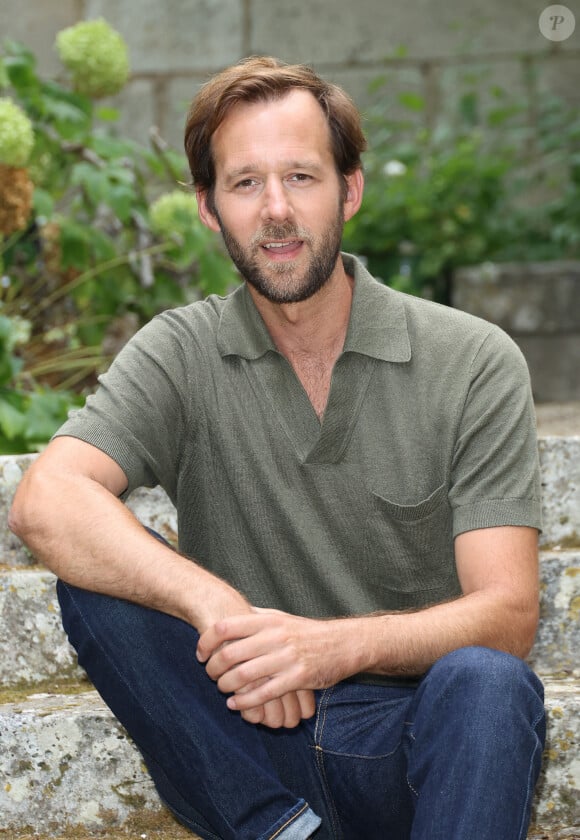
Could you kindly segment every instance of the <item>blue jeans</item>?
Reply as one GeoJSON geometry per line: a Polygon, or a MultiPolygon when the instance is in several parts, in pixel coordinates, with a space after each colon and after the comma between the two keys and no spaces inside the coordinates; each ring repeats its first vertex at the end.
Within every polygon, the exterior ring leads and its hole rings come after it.
{"type": "Polygon", "coordinates": [[[294,729],[275,730],[249,724],[227,709],[224,699],[195,657],[198,634],[190,625],[162,613],[127,602],[75,588],[59,581],[58,590],[65,629],[94,685],[140,749],[161,798],[183,824],[202,837],[217,840],[298,840],[312,836],[321,840],[523,840],[527,834],[533,790],[539,773],[545,730],[542,684],[518,658],[485,648],[461,648],[438,661],[415,687],[386,687],[347,681],[317,693],[317,714],[294,729]]]}

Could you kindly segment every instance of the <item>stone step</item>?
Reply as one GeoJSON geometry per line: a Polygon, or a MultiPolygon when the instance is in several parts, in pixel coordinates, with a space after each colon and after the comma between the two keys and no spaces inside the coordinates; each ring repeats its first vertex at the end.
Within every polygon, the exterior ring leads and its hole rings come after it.
{"type": "MultiPolygon", "coordinates": [[[[580,436],[559,437],[547,436],[539,439],[539,455],[542,474],[543,508],[544,527],[540,540],[542,547],[580,548],[580,436]]],[[[34,455],[0,456],[0,564],[12,566],[25,566],[33,564],[33,560],[17,538],[10,533],[6,525],[7,514],[16,488],[24,472],[33,461],[34,455]]],[[[128,501],[128,505],[143,523],[155,529],[174,544],[177,538],[177,524],[175,508],[161,488],[136,490],[128,501]]]]}
{"type": "MultiPolygon", "coordinates": [[[[2,750],[0,754],[0,830],[15,832],[30,828],[39,833],[57,832],[66,827],[101,828],[122,825],[135,818],[154,820],[161,812],[161,806],[138,753],[130,740],[93,690],[75,694],[61,695],[35,694],[0,705],[0,730],[2,734],[2,750]]],[[[574,679],[556,680],[547,677],[545,681],[549,726],[544,767],[534,802],[534,822],[537,830],[549,830],[559,825],[580,827],[580,766],[577,756],[577,722],[580,711],[580,684],[574,679]]]]}
{"type": "MultiPolygon", "coordinates": [[[[0,571],[0,674],[4,687],[42,685],[48,681],[78,679],[81,675],[74,656],[62,629],[53,573],[38,567],[7,569],[0,571]]],[[[578,656],[580,645],[580,551],[552,551],[541,551],[541,619],[536,641],[529,659],[530,664],[538,673],[580,676],[580,663],[578,656]]]]}
{"type": "MultiPolygon", "coordinates": [[[[41,840],[39,832],[54,838],[68,829],[75,838],[132,836],[136,820],[145,820],[151,831],[147,836],[178,840],[183,829],[169,827],[139,757],[122,729],[87,685],[61,629],[53,574],[39,567],[3,524],[17,483],[34,456],[0,456],[0,675],[4,689],[12,687],[12,696],[0,697],[0,840],[30,837],[41,840]],[[26,696],[20,692],[33,688],[35,695],[26,696]]],[[[574,749],[580,705],[580,673],[577,652],[580,648],[580,437],[543,437],[538,444],[542,472],[544,531],[541,538],[541,624],[529,663],[545,678],[549,723],[549,739],[542,779],[535,798],[536,829],[529,836],[549,840],[580,836],[580,766],[574,749]]],[[[176,543],[176,512],[162,490],[138,490],[128,503],[140,520],[176,543]]]]}

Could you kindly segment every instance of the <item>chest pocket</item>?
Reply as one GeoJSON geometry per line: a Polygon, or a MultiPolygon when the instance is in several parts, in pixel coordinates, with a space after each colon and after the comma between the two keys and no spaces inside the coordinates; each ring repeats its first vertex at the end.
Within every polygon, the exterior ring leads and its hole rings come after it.
{"type": "Polygon", "coordinates": [[[442,485],[427,498],[414,505],[400,505],[373,492],[371,498],[371,508],[365,523],[364,558],[365,572],[376,587],[377,600],[382,604],[382,609],[401,609],[425,606],[457,595],[461,592],[454,561],[451,509],[448,503],[446,486],[442,485]]]}

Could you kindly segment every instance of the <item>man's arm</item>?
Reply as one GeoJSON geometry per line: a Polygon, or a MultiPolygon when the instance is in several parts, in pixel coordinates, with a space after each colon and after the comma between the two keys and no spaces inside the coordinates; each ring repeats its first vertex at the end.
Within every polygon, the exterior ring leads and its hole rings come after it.
{"type": "MultiPolygon", "coordinates": [[[[101,450],[72,437],[59,437],[54,440],[27,471],[16,493],[9,520],[10,527],[28,546],[37,559],[65,581],[82,588],[129,600],[164,612],[188,622],[202,633],[223,617],[250,613],[253,608],[243,596],[228,584],[151,536],[117,497],[127,488],[127,478],[119,465],[101,450]]],[[[247,720],[272,726],[295,725],[301,717],[313,713],[313,699],[306,693],[297,697],[291,695],[265,709],[261,706],[248,708],[247,720]]]]}
{"type": "Polygon", "coordinates": [[[302,618],[273,611],[221,620],[201,636],[197,656],[207,663],[207,669],[223,692],[241,692],[255,680],[267,678],[260,687],[228,699],[229,708],[243,710],[246,704],[262,703],[290,689],[326,687],[360,672],[397,676],[421,674],[439,658],[454,649],[471,645],[487,646],[525,657],[531,648],[537,626],[539,597],[537,531],[526,527],[505,526],[472,531],[459,535],[455,542],[456,562],[463,595],[457,599],[417,611],[322,621],[302,618]]]}

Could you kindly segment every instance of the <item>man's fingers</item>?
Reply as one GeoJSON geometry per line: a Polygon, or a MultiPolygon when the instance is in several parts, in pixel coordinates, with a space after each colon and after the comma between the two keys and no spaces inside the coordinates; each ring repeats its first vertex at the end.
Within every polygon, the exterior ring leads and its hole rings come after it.
{"type": "Polygon", "coordinates": [[[316,710],[316,702],[314,692],[308,689],[309,690],[299,690],[296,692],[300,708],[301,719],[307,719],[313,716],[316,710]]]}
{"type": "Polygon", "coordinates": [[[237,641],[254,634],[259,631],[262,627],[267,626],[268,620],[265,615],[250,614],[235,616],[221,620],[206,630],[201,635],[197,645],[196,656],[200,662],[205,662],[221,648],[228,646],[224,643],[237,641]]]}

